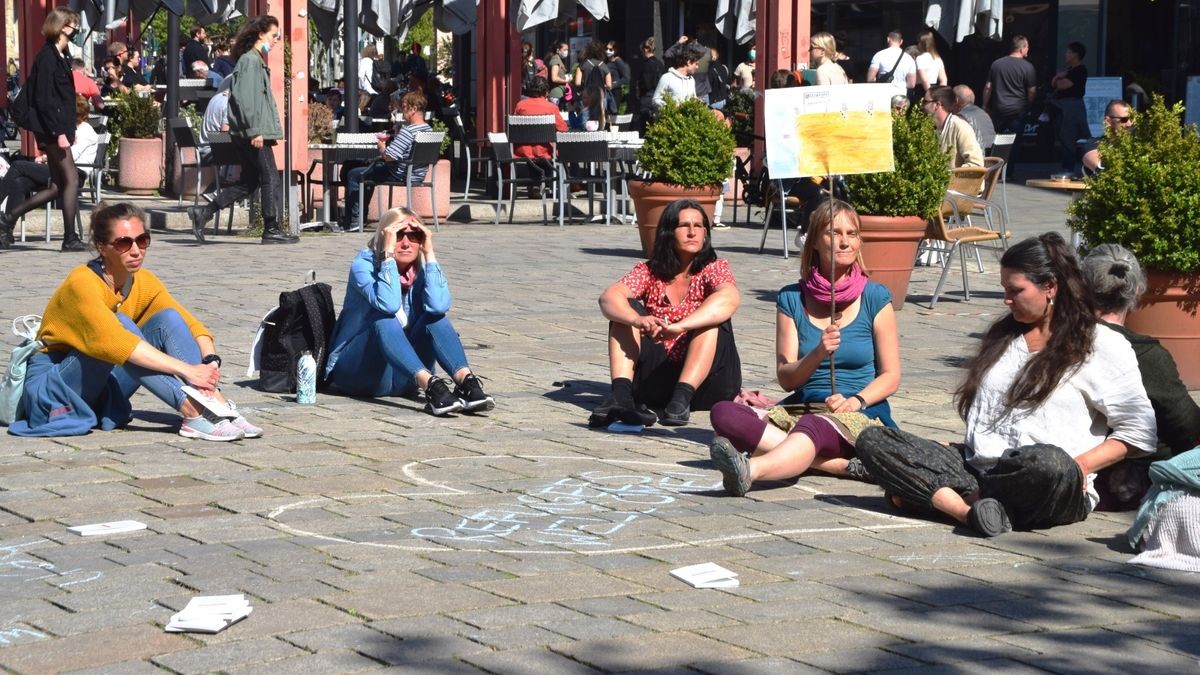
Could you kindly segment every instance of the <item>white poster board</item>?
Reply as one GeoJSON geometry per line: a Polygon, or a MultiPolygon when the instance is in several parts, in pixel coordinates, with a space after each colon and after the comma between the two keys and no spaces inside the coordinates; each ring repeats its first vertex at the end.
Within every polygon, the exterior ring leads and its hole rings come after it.
{"type": "Polygon", "coordinates": [[[1104,134],[1104,113],[1109,101],[1124,99],[1122,77],[1089,77],[1086,82],[1084,98],[1083,98],[1086,110],[1086,117],[1092,137],[1097,138],[1104,134]]]}
{"type": "Polygon", "coordinates": [[[1187,78],[1185,101],[1185,109],[1184,122],[1188,125],[1200,125],[1200,76],[1191,76],[1187,78]]]}
{"type": "Polygon", "coordinates": [[[893,171],[891,98],[896,90],[889,84],[854,84],[767,89],[764,100],[764,125],[768,171],[773,179],[893,171]]]}

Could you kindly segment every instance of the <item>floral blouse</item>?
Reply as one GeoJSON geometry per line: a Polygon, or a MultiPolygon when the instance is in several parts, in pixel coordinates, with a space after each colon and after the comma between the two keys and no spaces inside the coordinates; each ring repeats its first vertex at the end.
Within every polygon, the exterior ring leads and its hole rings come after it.
{"type": "MultiPolygon", "coordinates": [[[[679,321],[693,313],[720,285],[736,282],[727,260],[717,259],[706,266],[690,279],[687,292],[679,304],[672,304],[666,293],[667,283],[652,274],[646,262],[640,262],[620,280],[645,307],[650,315],[672,323],[679,321]]],[[[674,362],[684,361],[691,338],[691,332],[686,332],[663,343],[668,355],[668,359],[674,362]]]]}

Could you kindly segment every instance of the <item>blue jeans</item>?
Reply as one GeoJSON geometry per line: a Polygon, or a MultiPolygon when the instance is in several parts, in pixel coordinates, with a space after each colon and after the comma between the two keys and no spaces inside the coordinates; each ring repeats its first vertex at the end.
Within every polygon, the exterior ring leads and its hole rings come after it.
{"type": "Polygon", "coordinates": [[[377,319],[368,331],[354,338],[343,348],[330,375],[330,381],[339,390],[347,394],[373,397],[403,395],[414,392],[417,388],[415,377],[422,370],[433,372],[435,362],[450,376],[469,366],[460,339],[447,316],[426,314],[417,316],[404,328],[393,315],[377,319]]]}
{"type": "MultiPolygon", "coordinates": [[[[359,192],[363,189],[362,184],[365,180],[378,181],[397,180],[392,168],[384,164],[372,164],[364,166],[356,166],[347,170],[346,175],[346,197],[348,220],[352,226],[356,223],[359,217],[359,192]]],[[[373,195],[374,187],[367,188],[362,200],[364,205],[368,204],[373,195]]]]}
{"type": "MultiPolygon", "coordinates": [[[[64,382],[90,404],[94,404],[102,392],[110,372],[117,381],[122,395],[128,400],[142,385],[174,410],[179,410],[185,398],[181,389],[182,383],[174,376],[147,369],[128,362],[120,367],[86,355],[75,349],[66,353],[53,351],[48,354],[55,364],[64,382]]],[[[201,356],[199,346],[181,315],[173,309],[166,309],[156,313],[139,328],[128,316],[118,313],[117,317],[124,327],[164,353],[191,364],[200,364],[201,356]]]]}

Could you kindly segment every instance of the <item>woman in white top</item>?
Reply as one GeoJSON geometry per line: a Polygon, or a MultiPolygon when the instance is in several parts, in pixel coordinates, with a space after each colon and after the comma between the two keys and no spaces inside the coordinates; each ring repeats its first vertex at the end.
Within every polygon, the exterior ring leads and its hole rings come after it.
{"type": "Polygon", "coordinates": [[[1127,340],[1094,318],[1092,301],[1073,251],[1060,235],[1052,232],[1014,244],[1001,258],[1001,280],[1010,313],[993,324],[984,335],[978,353],[968,361],[966,378],[955,394],[956,409],[967,425],[962,445],[944,445],[893,429],[871,428],[860,434],[855,452],[897,506],[922,512],[946,514],[989,538],[1007,531],[1050,527],[1084,520],[1100,500],[1093,485],[1096,472],[1127,457],[1147,455],[1156,448],[1156,418],[1140,378],[1136,357],[1127,340]]]}
{"type": "Polygon", "coordinates": [[[933,86],[946,86],[948,82],[944,63],[938,52],[933,32],[927,31],[921,34],[917,42],[918,54],[915,59],[917,71],[917,83],[922,94],[933,86]]]}
{"type": "Polygon", "coordinates": [[[378,94],[377,90],[373,87],[374,75],[374,62],[378,57],[378,49],[374,44],[370,44],[362,49],[360,60],[358,66],[358,81],[360,93],[364,93],[372,97],[378,94]]]}
{"type": "Polygon", "coordinates": [[[836,40],[832,34],[825,32],[821,32],[810,37],[810,65],[816,68],[816,84],[821,85],[834,85],[849,84],[849,80],[843,69],[834,60],[837,54],[836,40]]]}

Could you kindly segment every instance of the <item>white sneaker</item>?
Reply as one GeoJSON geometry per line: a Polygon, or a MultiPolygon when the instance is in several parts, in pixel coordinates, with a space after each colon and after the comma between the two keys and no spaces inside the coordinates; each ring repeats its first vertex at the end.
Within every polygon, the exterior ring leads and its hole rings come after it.
{"type": "Polygon", "coordinates": [[[237,409],[236,405],[233,401],[226,399],[226,405],[238,415],[229,421],[242,431],[245,439],[258,438],[263,435],[263,429],[254,425],[247,420],[237,409]]]}
{"type": "Polygon", "coordinates": [[[245,435],[243,431],[227,419],[221,419],[215,424],[202,416],[184,418],[179,431],[179,435],[186,438],[191,438],[217,442],[223,442],[241,440],[245,435]]]}

